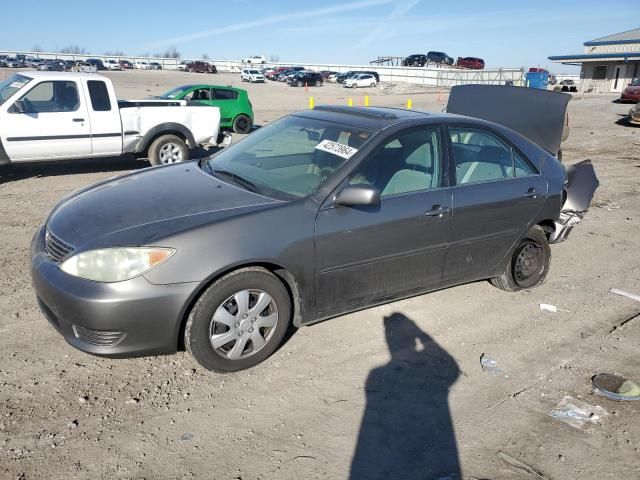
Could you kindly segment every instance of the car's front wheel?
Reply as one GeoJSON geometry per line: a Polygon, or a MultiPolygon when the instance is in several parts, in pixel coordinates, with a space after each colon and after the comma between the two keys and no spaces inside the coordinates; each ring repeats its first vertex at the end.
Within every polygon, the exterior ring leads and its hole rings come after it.
{"type": "Polygon", "coordinates": [[[543,283],[548,273],[551,257],[551,252],[547,237],[544,231],[540,226],[536,225],[527,232],[511,253],[510,259],[504,271],[501,275],[491,279],[491,283],[498,288],[511,292],[535,287],[543,283]]]}
{"type": "Polygon", "coordinates": [[[246,369],[254,366],[268,358],[279,346],[289,326],[291,315],[291,302],[287,289],[277,277],[266,270],[258,267],[249,267],[231,273],[214,282],[200,297],[190,312],[185,329],[185,347],[204,368],[219,372],[231,372],[246,369]]]}

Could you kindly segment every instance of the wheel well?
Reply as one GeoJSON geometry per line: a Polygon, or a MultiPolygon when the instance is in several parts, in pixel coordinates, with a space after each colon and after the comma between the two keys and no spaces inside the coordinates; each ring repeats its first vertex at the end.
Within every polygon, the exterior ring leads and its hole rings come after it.
{"type": "Polygon", "coordinates": [[[552,220],[547,219],[542,221],[537,224],[544,230],[547,237],[548,238],[555,232],[556,226],[554,221],[552,220]]]}
{"type": "Polygon", "coordinates": [[[159,138],[165,135],[174,135],[178,137],[183,140],[188,147],[191,148],[187,139],[185,135],[178,131],[171,130],[167,131],[163,131],[158,133],[152,137],[147,143],[143,151],[138,154],[145,159],[148,155],[149,149],[154,142],[159,138]]]}
{"type": "Polygon", "coordinates": [[[264,263],[253,263],[236,266],[222,272],[202,283],[189,301],[187,307],[184,311],[182,316],[178,333],[178,339],[177,346],[178,350],[184,350],[184,333],[187,320],[192,309],[195,304],[200,297],[209,286],[222,277],[235,271],[250,267],[259,267],[271,273],[281,280],[289,295],[292,306],[292,314],[293,325],[297,327],[301,325],[302,305],[302,298],[301,291],[297,282],[292,274],[282,267],[275,264],[262,262],[264,263]]]}

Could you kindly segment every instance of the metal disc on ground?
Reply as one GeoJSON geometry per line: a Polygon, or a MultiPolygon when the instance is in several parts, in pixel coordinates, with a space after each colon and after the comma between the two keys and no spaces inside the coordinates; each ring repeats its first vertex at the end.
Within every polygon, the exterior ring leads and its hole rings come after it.
{"type": "Polygon", "coordinates": [[[595,393],[599,394],[613,400],[624,401],[640,400],[640,385],[621,376],[613,374],[603,373],[592,376],[592,383],[595,393]]]}

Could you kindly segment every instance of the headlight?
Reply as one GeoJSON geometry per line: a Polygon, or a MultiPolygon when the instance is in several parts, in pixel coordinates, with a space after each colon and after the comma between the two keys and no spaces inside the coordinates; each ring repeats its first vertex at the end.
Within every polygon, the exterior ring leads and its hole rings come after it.
{"type": "Polygon", "coordinates": [[[74,276],[100,282],[118,282],[130,279],[148,271],[170,258],[175,252],[173,248],[150,247],[124,247],[122,248],[107,248],[82,252],[64,261],[60,267],[62,271],[74,276]]]}

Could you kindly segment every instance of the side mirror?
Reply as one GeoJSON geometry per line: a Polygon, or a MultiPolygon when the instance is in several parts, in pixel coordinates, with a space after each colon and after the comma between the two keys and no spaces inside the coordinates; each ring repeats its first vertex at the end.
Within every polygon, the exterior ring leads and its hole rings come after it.
{"type": "Polygon", "coordinates": [[[353,186],[348,186],[339,192],[335,197],[334,204],[348,206],[375,206],[380,204],[380,191],[374,187],[363,185],[355,185],[353,186]]]}
{"type": "Polygon", "coordinates": [[[26,111],[26,107],[25,103],[21,100],[16,100],[18,101],[15,101],[10,110],[10,113],[25,113],[26,111]]]}

